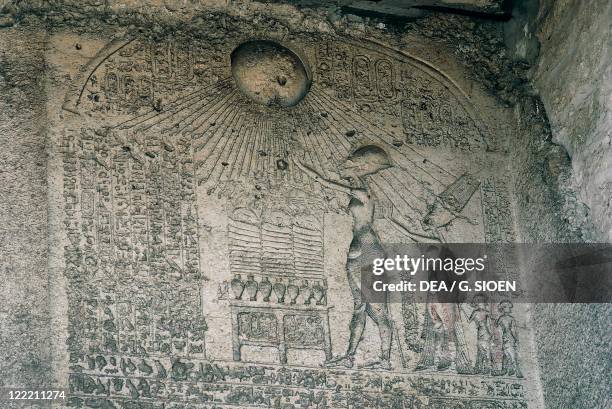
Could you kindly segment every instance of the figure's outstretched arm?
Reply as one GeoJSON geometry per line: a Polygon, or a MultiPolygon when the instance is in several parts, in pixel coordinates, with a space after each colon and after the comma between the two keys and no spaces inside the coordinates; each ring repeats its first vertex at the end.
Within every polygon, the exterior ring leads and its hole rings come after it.
{"type": "Polygon", "coordinates": [[[340,191],[347,194],[352,194],[353,189],[349,186],[335,181],[329,180],[325,178],[315,170],[301,162],[299,159],[294,157],[293,161],[297,167],[303,171],[308,175],[320,183],[324,186],[332,189],[340,191]]]}
{"type": "Polygon", "coordinates": [[[406,235],[408,235],[412,240],[416,242],[421,242],[413,237],[416,237],[423,239],[431,240],[442,243],[443,242],[440,238],[419,233],[411,231],[404,223],[400,221],[396,217],[390,216],[385,218],[392,223],[401,231],[406,235]]]}

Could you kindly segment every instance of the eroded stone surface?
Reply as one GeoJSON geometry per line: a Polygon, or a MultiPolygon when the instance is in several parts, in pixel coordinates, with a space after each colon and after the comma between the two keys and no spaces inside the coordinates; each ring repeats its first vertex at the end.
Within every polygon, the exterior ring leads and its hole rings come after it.
{"type": "Polygon", "coordinates": [[[258,103],[269,106],[275,105],[284,107],[293,106],[303,99],[310,87],[311,81],[306,67],[299,57],[291,50],[274,41],[254,40],[239,45],[231,54],[232,75],[238,88],[247,96],[258,103]]]}
{"type": "MultiPolygon", "coordinates": [[[[46,194],[47,188],[46,120],[44,74],[44,54],[45,34],[39,31],[10,29],[0,31],[0,139],[4,147],[0,153],[0,272],[4,280],[0,290],[0,345],[2,358],[0,362],[0,386],[25,385],[40,387],[51,382],[49,346],[46,340],[50,331],[49,280],[47,269],[48,252],[47,239],[48,235],[46,194]]],[[[9,402],[1,402],[2,406],[9,407],[9,402]]]]}
{"type": "MultiPolygon", "coordinates": [[[[590,215],[594,223],[590,234],[585,235],[586,239],[609,242],[612,234],[611,217],[611,169],[612,90],[611,51],[609,20],[612,12],[612,3],[605,1],[582,1],[556,2],[544,1],[540,9],[538,37],[541,42],[540,59],[533,73],[537,89],[542,97],[551,124],[553,140],[566,148],[571,158],[572,172],[565,175],[560,183],[570,194],[564,212],[574,226],[584,225],[585,214],[590,215]]],[[[544,321],[536,327],[536,334],[545,400],[551,408],[571,407],[584,408],[610,406],[610,386],[607,380],[609,368],[597,362],[610,362],[610,346],[612,342],[609,325],[612,315],[611,305],[540,305],[534,310],[544,321]],[[564,345],[575,346],[568,349],[564,345]]]]}
{"type": "Polygon", "coordinates": [[[538,35],[543,45],[539,64],[534,73],[534,78],[550,117],[554,140],[566,148],[572,160],[573,175],[571,181],[580,191],[579,199],[587,205],[598,225],[599,240],[610,241],[612,237],[612,173],[610,161],[612,119],[610,114],[612,107],[612,68],[610,63],[612,52],[608,20],[612,13],[612,3],[605,1],[575,2],[563,5],[546,3],[541,9],[541,23],[538,35]]]}
{"type": "MultiPolygon", "coordinates": [[[[56,142],[63,159],[64,195],[76,199],[62,216],[72,240],[65,251],[69,344],[74,402],[94,396],[93,384],[108,385],[112,377],[123,380],[98,401],[146,400],[178,402],[217,400],[234,407],[293,405],[347,407],[356,401],[375,401],[377,406],[445,407],[452,404],[483,408],[491,398],[504,409],[540,406],[528,331],[521,331],[520,358],[511,368],[503,356],[514,343],[502,343],[502,328],[496,326],[489,365],[475,367],[478,332],[457,306],[443,307],[445,336],[434,335],[429,311],[407,299],[358,319],[345,273],[350,242],[355,239],[348,195],[329,188],[327,182],[341,182],[346,169],[369,169],[363,186],[375,210],[366,224],[387,243],[431,237],[452,241],[510,242],[517,239],[512,212],[512,191],[503,151],[510,126],[509,112],[476,86],[469,94],[439,67],[383,45],[329,34],[292,32],[291,43],[299,47],[312,70],[313,85],[303,99],[286,108],[260,103],[238,91],[228,56],[247,37],[262,37],[258,26],[238,18],[227,24],[223,42],[212,42],[206,35],[196,38],[170,36],[153,41],[137,37],[111,42],[87,65],[65,96],[61,126],[65,131],[56,142]],[[390,362],[367,369],[358,368],[380,356],[390,362]],[[355,334],[365,324],[362,341],[351,345],[350,334],[355,334]],[[186,381],[192,381],[191,397],[185,394],[186,381]],[[377,335],[387,326],[393,335],[377,335]],[[351,358],[334,359],[348,351],[351,358]]],[[[507,312],[524,327],[528,319],[524,306],[507,312]]],[[[60,51],[65,38],[60,33],[52,39],[60,51]]],[[[502,312],[493,304],[489,312],[496,321],[502,312]]]]}
{"type": "MultiPolygon", "coordinates": [[[[489,351],[482,351],[483,338],[457,305],[424,307],[404,297],[377,315],[369,312],[353,360],[328,361],[345,353],[359,322],[346,272],[355,223],[349,195],[329,188],[329,182],[345,182],[349,162],[367,170],[362,186],[374,211],[365,223],[384,243],[431,240],[490,242],[521,241],[535,217],[526,217],[528,206],[515,206],[536,197],[549,204],[558,197],[556,176],[568,166],[547,140],[546,121],[536,102],[523,96],[519,78],[489,57],[501,54],[498,38],[477,49],[477,37],[491,28],[452,18],[414,24],[403,37],[377,23],[332,18],[284,6],[253,4],[224,8],[216,3],[195,11],[167,2],[147,10],[106,5],[117,14],[94,15],[42,13],[41,19],[53,25],[46,43],[48,161],[52,304],[54,335],[53,377],[70,388],[72,407],[258,407],[375,407],[515,409],[542,408],[530,310],[524,305],[486,305],[487,314],[496,323],[503,314],[520,328],[512,340],[502,325],[491,328],[489,351]],[[312,71],[311,91],[283,108],[258,103],[239,90],[232,74],[231,52],[246,41],[263,38],[291,43],[312,71]],[[541,157],[548,158],[543,181],[532,176],[541,157]],[[382,355],[390,363],[363,370],[359,366],[382,355]],[[431,33],[439,24],[467,29],[456,33],[431,33]],[[481,354],[492,354],[489,368],[474,364],[481,354]],[[435,333],[432,310],[446,318],[437,324],[435,333]],[[517,363],[507,364],[510,350],[518,353],[517,363]],[[392,328],[390,343],[378,330],[392,328]],[[175,14],[151,17],[164,8],[175,14]]],[[[566,231],[557,211],[538,206],[538,218],[556,234],[566,231]]]]}

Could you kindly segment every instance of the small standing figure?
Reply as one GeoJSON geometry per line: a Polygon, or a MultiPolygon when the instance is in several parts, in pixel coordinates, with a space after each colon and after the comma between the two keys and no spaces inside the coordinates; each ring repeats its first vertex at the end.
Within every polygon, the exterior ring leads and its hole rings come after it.
{"type": "MultiPolygon", "coordinates": [[[[424,344],[415,370],[419,371],[434,367],[439,371],[444,371],[449,369],[454,365],[456,372],[462,374],[471,374],[473,370],[464,334],[463,323],[460,310],[461,304],[457,302],[450,303],[439,294],[428,292],[427,297],[425,319],[423,327],[423,334],[424,344]]],[[[436,258],[445,259],[455,257],[446,246],[428,246],[424,255],[429,258],[436,258]]],[[[449,283],[452,274],[439,269],[432,269],[427,272],[427,279],[432,281],[449,283]]]]}
{"type": "Polygon", "coordinates": [[[473,297],[472,306],[474,308],[469,319],[469,322],[475,322],[477,329],[477,348],[476,361],[474,369],[475,373],[480,374],[487,374],[491,373],[493,366],[493,361],[491,349],[491,341],[492,337],[491,324],[491,317],[490,312],[487,306],[487,297],[483,294],[478,294],[473,297]]]}
{"type": "Polygon", "coordinates": [[[523,377],[522,373],[519,366],[518,353],[518,347],[519,341],[516,321],[514,317],[511,315],[513,307],[512,301],[507,300],[501,301],[498,307],[501,314],[496,322],[496,327],[501,328],[502,342],[502,350],[503,354],[502,363],[502,371],[501,375],[514,375],[519,378],[523,377]]]}

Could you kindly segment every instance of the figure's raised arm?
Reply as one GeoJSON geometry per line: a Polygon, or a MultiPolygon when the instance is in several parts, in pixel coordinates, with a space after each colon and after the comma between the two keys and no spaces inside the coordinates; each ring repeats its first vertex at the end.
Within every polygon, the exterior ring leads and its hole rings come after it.
{"type": "Polygon", "coordinates": [[[326,179],[319,173],[315,170],[303,163],[297,158],[293,157],[293,161],[296,166],[303,171],[308,175],[326,187],[351,195],[353,190],[350,186],[334,181],[326,179]]]}
{"type": "Polygon", "coordinates": [[[395,227],[406,235],[412,240],[417,243],[422,242],[424,240],[433,241],[441,243],[444,242],[440,238],[420,233],[415,232],[409,229],[404,221],[399,220],[397,216],[387,216],[385,219],[392,223],[395,227]]]}

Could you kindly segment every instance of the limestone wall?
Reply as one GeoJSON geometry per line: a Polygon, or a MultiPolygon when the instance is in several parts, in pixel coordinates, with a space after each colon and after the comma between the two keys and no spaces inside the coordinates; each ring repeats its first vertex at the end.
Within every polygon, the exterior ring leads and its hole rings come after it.
{"type": "MultiPolygon", "coordinates": [[[[612,237],[612,149],[611,145],[612,125],[612,39],[610,31],[610,20],[612,16],[612,3],[605,1],[543,1],[541,7],[537,25],[540,44],[540,56],[533,72],[534,84],[542,100],[550,122],[552,140],[567,149],[568,158],[561,160],[571,164],[571,171],[560,179],[561,190],[571,189],[577,192],[564,208],[573,210],[566,212],[568,221],[575,226],[574,232],[582,231],[575,239],[609,241],[612,237]],[[583,229],[585,214],[593,220],[592,228],[583,229]]],[[[610,345],[612,341],[610,330],[612,310],[609,305],[537,305],[534,313],[540,318],[536,325],[536,334],[545,400],[549,408],[605,408],[610,406],[609,364],[611,357],[610,345]]]]}
{"type": "Polygon", "coordinates": [[[48,336],[52,331],[49,321],[49,279],[47,270],[49,235],[47,220],[47,162],[44,52],[46,41],[46,32],[33,29],[0,29],[0,138],[2,145],[0,152],[0,273],[3,277],[0,290],[0,386],[29,385],[42,386],[50,382],[50,362],[48,336]]]}
{"type": "Polygon", "coordinates": [[[541,96],[549,118],[554,141],[566,149],[571,159],[573,174],[571,182],[579,189],[578,199],[587,205],[600,235],[600,240],[612,241],[612,164],[611,159],[612,127],[612,41],[609,22],[612,15],[612,5],[608,0],[595,1],[543,2],[540,11],[537,34],[541,45],[539,59],[533,73],[534,84],[541,96]]]}
{"type": "MultiPolygon", "coordinates": [[[[443,333],[434,336],[431,311],[404,298],[389,307],[394,336],[387,362],[367,369],[359,366],[381,355],[380,319],[371,310],[354,358],[326,367],[332,355],[343,355],[358,322],[346,272],[350,244],[356,239],[349,195],[336,184],[358,183],[373,209],[368,225],[383,243],[429,241],[508,243],[517,241],[578,240],[590,233],[588,219],[567,180],[571,174],[565,151],[552,143],[543,105],[530,92],[523,67],[507,58],[499,24],[462,17],[431,17],[399,27],[355,16],[252,2],[202,2],[191,8],[180,2],[26,2],[3,9],[1,36],[2,136],[6,141],[7,170],[2,172],[2,267],[7,266],[1,294],[8,300],[2,309],[4,385],[53,384],[70,388],[70,407],[179,408],[189,403],[198,408],[293,407],[352,408],[357,401],[362,407],[429,409],[543,409],[539,371],[547,383],[551,407],[562,407],[555,394],[557,368],[548,357],[565,350],[552,342],[555,331],[542,331],[557,310],[518,304],[513,311],[521,342],[511,343],[497,326],[489,339],[491,360],[475,366],[483,334],[456,309],[441,309],[443,333]],[[360,162],[373,172],[361,181],[346,175],[347,158],[360,162]],[[509,368],[503,353],[516,348],[521,366],[509,368]],[[253,40],[263,59],[250,52],[253,40]]],[[[487,305],[493,320],[502,316],[498,304],[487,305]]]]}

